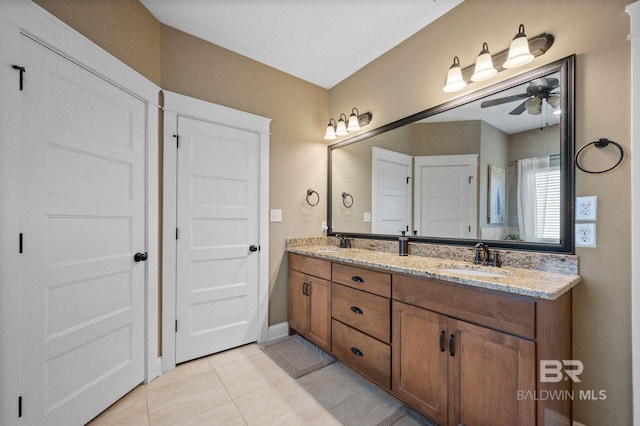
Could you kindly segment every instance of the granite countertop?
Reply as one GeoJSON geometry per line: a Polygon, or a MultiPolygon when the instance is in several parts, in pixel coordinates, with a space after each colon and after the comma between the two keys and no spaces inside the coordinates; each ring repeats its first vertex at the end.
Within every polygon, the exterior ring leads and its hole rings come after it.
{"type": "Polygon", "coordinates": [[[336,261],[354,265],[374,268],[423,277],[444,280],[476,287],[489,289],[538,298],[552,300],[556,299],[580,282],[582,278],[578,275],[511,267],[499,267],[475,265],[470,262],[412,255],[402,256],[393,253],[354,248],[346,249],[340,249],[335,246],[323,245],[312,245],[308,246],[287,247],[288,252],[312,256],[332,261],[336,261]]]}

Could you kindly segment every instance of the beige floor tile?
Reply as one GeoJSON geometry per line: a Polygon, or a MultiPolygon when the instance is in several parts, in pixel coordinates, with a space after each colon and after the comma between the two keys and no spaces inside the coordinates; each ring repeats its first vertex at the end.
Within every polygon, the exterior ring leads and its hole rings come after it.
{"type": "Polygon", "coordinates": [[[250,344],[222,352],[212,355],[206,358],[211,365],[215,368],[220,367],[231,362],[242,360],[247,358],[254,354],[261,352],[261,350],[257,344],[250,344]]]}
{"type": "Polygon", "coordinates": [[[230,362],[223,365],[215,369],[226,388],[230,396],[235,399],[258,390],[264,390],[276,384],[282,380],[294,380],[290,376],[265,354],[261,350],[243,359],[230,362]]]}
{"type": "Polygon", "coordinates": [[[198,374],[186,374],[181,380],[173,379],[170,384],[147,389],[147,400],[151,425],[172,425],[200,414],[231,401],[230,397],[216,373],[211,368],[211,371],[204,371],[198,374]]]}
{"type": "Polygon", "coordinates": [[[308,425],[312,424],[319,425],[340,425],[339,421],[330,413],[292,378],[289,377],[272,386],[257,390],[233,400],[249,426],[260,425],[308,425]]]}
{"type": "Polygon", "coordinates": [[[149,425],[149,421],[146,394],[146,389],[144,385],[140,385],[131,391],[89,423],[90,426],[115,425],[139,425],[144,426],[149,425]]]}
{"type": "Polygon", "coordinates": [[[247,424],[233,402],[229,402],[211,410],[206,411],[198,415],[177,423],[176,426],[197,426],[201,425],[214,426],[218,425],[231,426],[246,426],[247,424]]]}

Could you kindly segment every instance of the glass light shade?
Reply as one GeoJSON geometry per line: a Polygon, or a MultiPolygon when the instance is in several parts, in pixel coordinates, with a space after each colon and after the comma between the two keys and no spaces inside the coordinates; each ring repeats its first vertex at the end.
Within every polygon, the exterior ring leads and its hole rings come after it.
{"type": "Polygon", "coordinates": [[[354,107],[348,121],[347,130],[348,131],[350,132],[359,130],[360,128],[358,117],[358,110],[354,107]]]}
{"type": "Polygon", "coordinates": [[[560,97],[557,95],[552,95],[547,98],[547,102],[551,107],[555,109],[556,107],[557,109],[560,104],[560,97]]]}
{"type": "Polygon", "coordinates": [[[343,136],[348,134],[348,132],[346,128],[345,120],[346,116],[344,113],[342,113],[338,122],[337,125],[335,133],[338,136],[343,136]]]}
{"type": "Polygon", "coordinates": [[[456,56],[453,63],[450,68],[448,72],[446,83],[443,89],[444,92],[454,92],[463,89],[467,84],[463,79],[458,57],[456,56]]]}
{"type": "Polygon", "coordinates": [[[326,140],[333,140],[337,138],[336,134],[335,133],[335,129],[334,125],[335,121],[332,117],[328,125],[327,124],[326,132],[324,138],[326,140]]]}
{"type": "Polygon", "coordinates": [[[476,61],[474,73],[471,77],[471,80],[475,82],[482,81],[486,80],[496,75],[498,71],[494,68],[493,64],[493,60],[491,55],[488,49],[487,43],[483,43],[483,49],[480,53],[476,61]]]}
{"type": "Polygon", "coordinates": [[[541,99],[537,97],[536,97],[528,99],[525,103],[525,107],[528,113],[532,115],[537,115],[541,114],[542,104],[541,99]]]}
{"type": "Polygon", "coordinates": [[[530,53],[528,40],[524,31],[524,25],[520,24],[519,31],[513,39],[510,46],[507,59],[503,65],[504,68],[514,68],[522,66],[530,62],[534,59],[534,55],[530,53]]]}

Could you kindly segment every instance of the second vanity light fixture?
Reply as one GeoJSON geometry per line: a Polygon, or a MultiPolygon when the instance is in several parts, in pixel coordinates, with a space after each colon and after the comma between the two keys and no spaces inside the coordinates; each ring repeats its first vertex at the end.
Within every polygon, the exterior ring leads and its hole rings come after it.
{"type": "Polygon", "coordinates": [[[359,130],[362,127],[368,125],[371,121],[372,115],[369,111],[360,115],[358,109],[354,107],[347,122],[346,114],[341,113],[337,124],[333,118],[331,118],[327,126],[324,140],[333,140],[340,136],[345,136],[350,132],[359,130]]]}
{"type": "Polygon", "coordinates": [[[467,86],[469,80],[473,82],[483,81],[491,78],[504,69],[515,68],[531,62],[534,58],[543,54],[550,48],[554,41],[554,36],[544,33],[538,36],[528,40],[525,33],[524,25],[520,24],[518,32],[513,39],[511,43],[510,48],[492,56],[486,42],[482,44],[482,49],[477,58],[475,66],[470,66],[463,69],[460,68],[459,58],[455,56],[452,64],[448,71],[446,83],[443,89],[444,92],[454,92],[462,89],[467,86]]]}

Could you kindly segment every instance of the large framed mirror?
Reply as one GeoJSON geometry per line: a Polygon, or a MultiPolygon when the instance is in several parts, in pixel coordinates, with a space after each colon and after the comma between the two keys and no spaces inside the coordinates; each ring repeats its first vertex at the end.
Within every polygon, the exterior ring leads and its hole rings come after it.
{"type": "Polygon", "coordinates": [[[574,197],[574,57],[573,55],[362,134],[344,140],[328,147],[328,235],[343,234],[359,238],[394,239],[403,231],[414,241],[449,244],[471,244],[482,241],[495,247],[554,252],[573,253],[574,197]]]}

